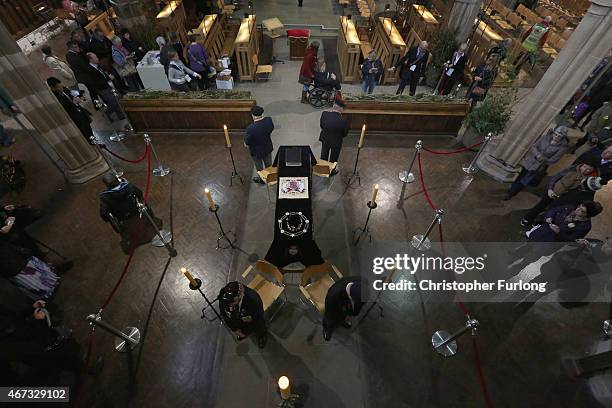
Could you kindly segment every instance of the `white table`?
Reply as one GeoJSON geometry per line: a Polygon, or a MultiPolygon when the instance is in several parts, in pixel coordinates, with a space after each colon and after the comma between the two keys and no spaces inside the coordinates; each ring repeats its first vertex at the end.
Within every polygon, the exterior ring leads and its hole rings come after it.
{"type": "Polygon", "coordinates": [[[137,70],[139,75],[146,90],[170,91],[171,89],[164,67],[159,62],[159,51],[149,51],[137,65],[137,70]],[[153,64],[148,64],[149,58],[152,55],[153,64]]]}

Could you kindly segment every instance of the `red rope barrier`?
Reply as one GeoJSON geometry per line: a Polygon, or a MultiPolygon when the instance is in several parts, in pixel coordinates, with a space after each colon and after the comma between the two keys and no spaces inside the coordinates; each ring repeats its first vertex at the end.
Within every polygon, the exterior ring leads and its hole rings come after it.
{"type": "Polygon", "coordinates": [[[433,203],[430,196],[424,181],[423,173],[422,168],[421,156],[419,152],[417,154],[419,173],[420,182],[423,190],[423,192],[428,203],[432,210],[437,210],[436,206],[433,203]]]}
{"type": "Polygon", "coordinates": [[[476,367],[477,367],[479,382],[480,386],[486,402],[487,407],[492,408],[493,406],[492,400],[489,393],[485,380],[479,353],[475,337],[472,337],[472,344],[474,352],[476,367]]]}
{"type": "MultiPolygon", "coordinates": [[[[126,262],[119,278],[105,301],[100,309],[100,311],[106,308],[117,291],[127,273],[140,237],[143,221],[141,217],[138,222],[136,229],[131,239],[129,256],[126,262]]],[[[95,331],[92,329],[89,335],[87,351],[80,375],[75,400],[75,406],[79,406],[80,400],[82,396],[83,388],[87,372],[93,352],[94,338],[95,331]]],[[[144,196],[144,204],[146,205],[150,189],[151,173],[151,158],[149,145],[147,145],[145,152],[147,160],[147,178],[144,196]]]]}
{"type": "MultiPolygon", "coordinates": [[[[128,269],[130,265],[138,243],[140,239],[141,230],[142,230],[143,219],[139,218],[137,226],[130,243],[130,251],[128,259],[119,278],[116,283],[109,295],[103,304],[101,309],[105,309],[108,305],[118,289],[124,278],[127,273],[128,269]]],[[[145,188],[144,199],[144,204],[146,205],[148,198],[149,191],[150,187],[151,173],[151,168],[150,151],[148,146],[146,150],[148,152],[147,159],[147,179],[145,188]]]]}
{"type": "Polygon", "coordinates": [[[148,152],[150,148],[148,144],[147,144],[145,148],[145,150],[143,154],[139,159],[133,160],[122,157],[108,149],[107,147],[103,145],[102,148],[105,150],[114,157],[126,162],[133,163],[139,163],[144,160],[147,156],[148,152]]]}
{"type": "Polygon", "coordinates": [[[433,150],[423,147],[421,148],[424,150],[428,152],[433,154],[444,155],[454,154],[463,152],[468,151],[474,148],[479,146],[485,142],[483,141],[480,142],[475,144],[467,147],[452,151],[441,151],[433,150]]]}
{"type": "MultiPolygon", "coordinates": [[[[479,383],[484,397],[488,408],[492,408],[493,406],[492,402],[485,380],[479,353],[475,337],[472,336],[472,344],[474,352],[476,368],[477,370],[479,383]]],[[[443,256],[445,256],[444,239],[442,225],[443,224],[439,223],[438,228],[441,252],[443,256]]],[[[455,304],[459,307],[466,317],[470,316],[469,315],[469,311],[465,305],[460,301],[455,299],[455,304]]],[[[454,276],[449,272],[449,273],[454,281],[454,276]]]]}

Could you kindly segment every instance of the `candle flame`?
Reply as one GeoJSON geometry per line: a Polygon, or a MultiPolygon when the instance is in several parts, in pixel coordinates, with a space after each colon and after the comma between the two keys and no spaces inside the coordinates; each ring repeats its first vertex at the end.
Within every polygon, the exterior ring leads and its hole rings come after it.
{"type": "Polygon", "coordinates": [[[288,388],[289,386],[289,380],[287,376],[281,376],[278,381],[278,384],[279,388],[284,390],[288,388]]]}

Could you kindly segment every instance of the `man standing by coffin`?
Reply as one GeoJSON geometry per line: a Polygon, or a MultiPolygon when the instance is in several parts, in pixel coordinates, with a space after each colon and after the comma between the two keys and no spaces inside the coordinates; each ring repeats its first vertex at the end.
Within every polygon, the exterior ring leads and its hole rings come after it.
{"type": "MultiPolygon", "coordinates": [[[[274,129],[272,118],[263,116],[265,110],[261,107],[256,105],[251,108],[251,115],[254,122],[247,126],[244,141],[245,146],[248,147],[251,157],[258,172],[272,165],[272,159],[271,154],[273,150],[273,145],[271,139],[271,134],[274,129]]],[[[260,184],[266,184],[258,175],[252,179],[253,181],[260,184]]]]}
{"type": "Polygon", "coordinates": [[[409,93],[411,96],[415,95],[417,85],[420,78],[424,76],[427,64],[429,58],[428,45],[427,41],[421,41],[418,46],[411,49],[401,58],[398,61],[393,67],[389,68],[389,71],[394,72],[399,68],[399,86],[395,94],[402,94],[407,84],[410,84],[409,93]]]}
{"type": "MultiPolygon", "coordinates": [[[[322,143],[321,159],[334,163],[338,161],[344,137],[348,136],[349,126],[348,120],[342,114],[345,104],[341,99],[335,99],[332,110],[322,112],[320,123],[321,130],[319,139],[322,143]]],[[[335,168],[330,175],[338,174],[335,168]]]]}

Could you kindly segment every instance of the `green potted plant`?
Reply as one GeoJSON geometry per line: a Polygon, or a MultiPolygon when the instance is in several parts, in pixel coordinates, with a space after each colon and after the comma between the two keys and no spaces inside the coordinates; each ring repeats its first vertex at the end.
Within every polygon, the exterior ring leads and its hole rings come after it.
{"type": "Polygon", "coordinates": [[[431,62],[427,65],[425,78],[426,84],[432,88],[436,86],[442,72],[444,63],[451,58],[456,47],[454,39],[454,34],[449,30],[444,28],[439,30],[436,34],[433,41],[431,53],[431,62]]]}
{"type": "Polygon", "coordinates": [[[511,117],[513,104],[516,98],[516,89],[512,88],[503,88],[496,92],[490,92],[487,97],[469,112],[463,123],[465,130],[464,134],[461,140],[465,146],[470,146],[479,142],[489,133],[496,135],[502,133],[511,117]]]}

